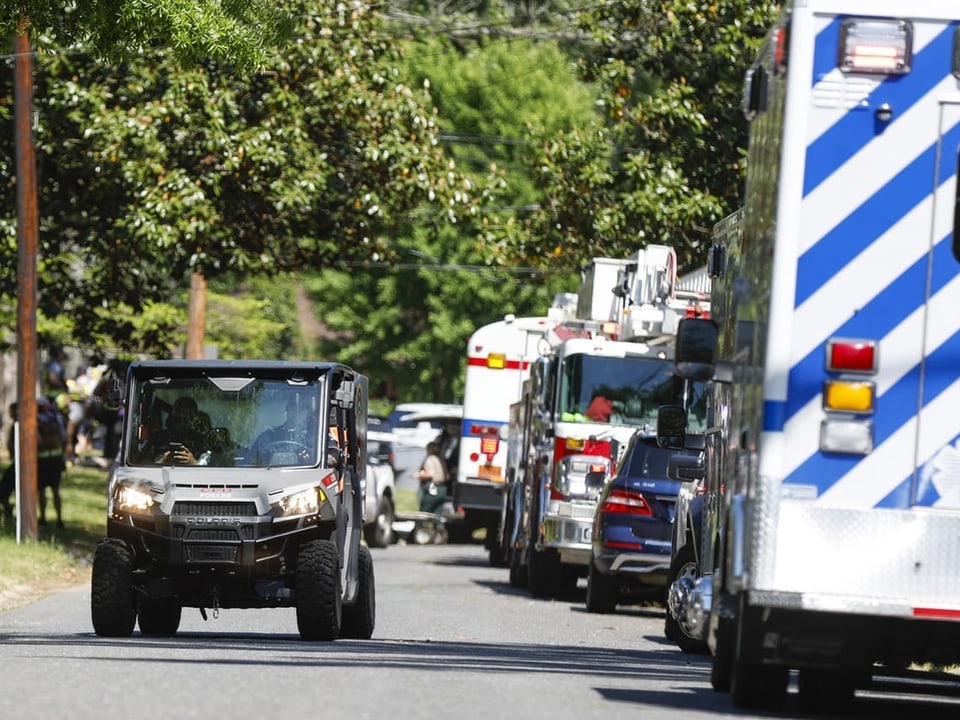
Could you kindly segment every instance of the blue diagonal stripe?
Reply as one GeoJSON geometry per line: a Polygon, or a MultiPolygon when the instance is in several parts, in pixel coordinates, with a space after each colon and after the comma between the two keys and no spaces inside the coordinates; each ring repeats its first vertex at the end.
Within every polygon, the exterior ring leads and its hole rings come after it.
{"type": "MultiPolygon", "coordinates": [[[[930,195],[936,166],[937,145],[933,144],[886,185],[856,209],[803,254],[798,261],[796,296],[795,303],[798,307],[808,299],[826,282],[930,195]]],[[[941,165],[937,185],[941,184],[957,170],[955,153],[949,153],[941,165]]],[[[955,149],[960,143],[960,123],[950,128],[943,138],[944,146],[955,149]]]]}
{"type": "MultiPolygon", "coordinates": [[[[887,440],[906,423],[916,416],[918,408],[918,389],[920,381],[920,365],[913,367],[903,378],[877,399],[878,411],[874,419],[874,439],[877,447],[887,440]]],[[[816,486],[821,495],[864,458],[845,456],[829,456],[817,451],[786,478],[784,482],[816,486]]],[[[924,407],[932,401],[956,379],[955,359],[960,353],[960,331],[952,336],[927,358],[928,375],[925,380],[929,392],[925,392],[924,407]],[[929,378],[929,367],[948,368],[952,366],[954,370],[950,373],[937,372],[937,378],[929,378]]],[[[901,487],[901,493],[887,496],[888,501],[895,499],[906,502],[910,494],[903,492],[901,487]]]]}
{"type": "Polygon", "coordinates": [[[842,18],[836,17],[816,35],[814,47],[814,58],[812,83],[814,86],[826,76],[837,68],[837,63],[839,43],[839,32],[842,18]]]}
{"type": "MultiPolygon", "coordinates": [[[[951,71],[955,23],[948,26],[915,56],[912,71],[905,75],[887,76],[868,97],[866,102],[849,111],[807,148],[803,193],[805,197],[871,141],[877,134],[873,109],[887,102],[894,110],[894,124],[951,71]]],[[[838,35],[833,38],[833,47],[828,42],[832,25],[820,33],[815,49],[814,68],[821,78],[826,74],[828,64],[836,68],[838,35]]]]}
{"type": "MultiPolygon", "coordinates": [[[[923,255],[847,321],[835,327],[828,326],[825,321],[823,328],[824,340],[792,367],[789,376],[789,401],[786,406],[784,421],[788,420],[820,392],[824,372],[826,353],[826,339],[832,337],[880,339],[884,337],[918,307],[924,304],[927,294],[927,276],[929,256],[923,255]]],[[[933,253],[934,274],[931,279],[930,294],[938,293],[956,274],[956,261],[952,255],[952,235],[948,235],[936,244],[933,253]]]]}

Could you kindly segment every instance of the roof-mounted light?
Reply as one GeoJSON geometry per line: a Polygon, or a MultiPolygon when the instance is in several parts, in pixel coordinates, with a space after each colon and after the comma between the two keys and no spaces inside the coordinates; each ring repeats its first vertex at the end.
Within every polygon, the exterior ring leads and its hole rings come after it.
{"type": "Polygon", "coordinates": [[[885,20],[854,18],[848,18],[842,22],[840,31],[839,66],[842,71],[854,73],[871,73],[895,75],[910,73],[912,65],[913,26],[911,22],[906,20],[885,20]]]}

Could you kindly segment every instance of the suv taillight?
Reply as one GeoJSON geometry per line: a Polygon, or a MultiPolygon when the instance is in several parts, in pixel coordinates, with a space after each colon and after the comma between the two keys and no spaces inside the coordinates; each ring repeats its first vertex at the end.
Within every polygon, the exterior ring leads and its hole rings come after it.
{"type": "Polygon", "coordinates": [[[615,513],[648,516],[652,516],[653,513],[651,508],[644,497],[641,493],[625,489],[613,489],[604,501],[601,510],[606,513],[615,513]]]}

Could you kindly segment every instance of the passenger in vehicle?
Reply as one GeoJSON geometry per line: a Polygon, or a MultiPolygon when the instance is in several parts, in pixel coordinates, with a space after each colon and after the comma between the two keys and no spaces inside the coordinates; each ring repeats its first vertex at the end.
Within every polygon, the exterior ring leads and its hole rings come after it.
{"type": "Polygon", "coordinates": [[[192,397],[182,396],[175,401],[168,416],[165,430],[155,434],[154,442],[158,452],[153,461],[162,464],[206,464],[209,460],[210,453],[205,450],[212,428],[211,420],[208,414],[198,410],[197,403],[192,397]]]}

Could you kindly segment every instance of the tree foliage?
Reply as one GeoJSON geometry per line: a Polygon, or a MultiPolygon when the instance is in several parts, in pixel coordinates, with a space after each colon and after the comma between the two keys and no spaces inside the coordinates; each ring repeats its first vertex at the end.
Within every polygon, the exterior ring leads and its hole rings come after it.
{"type": "Polygon", "coordinates": [[[292,30],[292,19],[282,4],[262,0],[108,0],[0,0],[0,32],[8,37],[26,30],[37,39],[44,35],[53,35],[64,45],[82,41],[89,51],[106,60],[131,59],[160,46],[169,48],[183,61],[194,62],[212,59],[229,63],[244,73],[262,67],[268,54],[292,30]]]}
{"type": "MultiPolygon", "coordinates": [[[[506,314],[545,315],[555,292],[576,290],[576,272],[552,273],[543,268],[525,273],[497,266],[478,246],[478,223],[449,225],[432,232],[414,224],[396,240],[405,251],[394,265],[353,269],[350,274],[325,272],[311,284],[311,295],[332,335],[319,343],[318,352],[325,357],[333,354],[368,373],[376,381],[373,392],[398,400],[458,401],[463,396],[463,366],[468,338],[478,326],[501,319],[506,314]]],[[[551,43],[499,40],[456,46],[435,37],[408,43],[404,51],[411,85],[430,84],[441,141],[462,172],[485,178],[492,167],[503,184],[480,210],[479,223],[513,217],[517,210],[540,202],[534,183],[535,148],[547,137],[593,120],[593,92],[574,77],[574,65],[551,43]]]]}
{"type": "Polygon", "coordinates": [[[743,149],[746,144],[746,124],[739,110],[743,74],[775,14],[778,3],[743,0],[626,0],[589,6],[579,17],[579,27],[593,37],[594,44],[583,46],[579,59],[583,78],[601,86],[599,100],[604,112],[602,129],[584,128],[549,139],[542,147],[538,183],[547,199],[539,212],[524,219],[521,227],[492,227],[486,237],[490,250],[522,262],[537,262],[538,258],[574,266],[592,254],[621,258],[650,243],[674,245],[685,269],[703,264],[710,226],[737,205],[743,176],[743,149]]]}
{"type": "MultiPolygon", "coordinates": [[[[175,344],[185,316],[183,299],[190,272],[202,271],[212,282],[210,316],[225,318],[209,331],[227,356],[245,352],[300,353],[284,301],[293,274],[305,273],[327,334],[313,352],[357,364],[396,399],[455,400],[460,393],[464,344],[472,330],[507,313],[542,314],[554,292],[575,289],[578,268],[594,256],[624,257],[651,242],[675,245],[685,269],[702,263],[709,227],[738,203],[747,130],[739,109],[742,76],[777,6],[745,0],[637,0],[583,5],[569,0],[413,0],[376,7],[365,0],[230,0],[97,0],[0,2],[4,27],[13,33],[26,11],[37,53],[36,93],[41,225],[40,304],[44,328],[131,351],[163,353],[175,344]],[[246,317],[249,334],[229,322],[232,313],[246,317]]],[[[0,324],[14,328],[16,233],[13,134],[0,134],[0,262],[0,324]]],[[[0,74],[0,118],[10,117],[11,77],[0,74]]]]}
{"type": "MultiPolygon", "coordinates": [[[[271,53],[266,69],[249,79],[227,64],[212,61],[184,66],[177,55],[161,47],[124,64],[103,63],[81,45],[62,47],[51,37],[39,42],[37,103],[41,112],[37,138],[41,182],[42,312],[75,315],[78,334],[113,336],[122,348],[130,340],[129,318],[151,302],[162,302],[184,284],[189,273],[200,270],[209,278],[292,271],[373,259],[388,260],[396,254],[394,238],[416,212],[424,224],[438,226],[470,215],[484,195],[475,175],[465,179],[444,158],[428,91],[406,85],[398,73],[395,43],[378,31],[378,20],[368,5],[327,0],[304,0],[285,4],[298,21],[295,41],[271,53]],[[129,315],[101,311],[115,307],[131,309],[129,315]]],[[[8,212],[1,222],[8,261],[14,252],[12,137],[0,138],[6,160],[0,170],[8,212]]],[[[0,291],[9,298],[15,291],[15,278],[9,276],[0,291]]]]}

